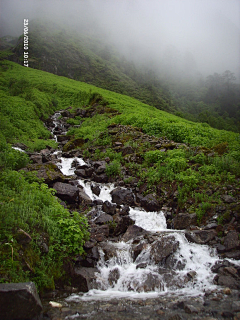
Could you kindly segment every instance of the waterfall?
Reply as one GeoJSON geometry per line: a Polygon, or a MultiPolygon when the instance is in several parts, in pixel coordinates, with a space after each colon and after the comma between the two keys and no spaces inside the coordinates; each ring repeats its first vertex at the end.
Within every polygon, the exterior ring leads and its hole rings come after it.
{"type": "MultiPolygon", "coordinates": [[[[95,288],[81,296],[77,295],[73,295],[69,297],[69,301],[81,299],[93,299],[119,297],[154,297],[158,295],[171,293],[188,294],[190,295],[203,294],[205,290],[217,288],[213,283],[214,275],[210,268],[218,261],[218,257],[215,251],[206,245],[201,245],[187,242],[184,231],[167,229],[166,219],[163,212],[147,212],[141,208],[130,208],[129,216],[135,221],[135,225],[144,229],[153,235],[152,243],[147,242],[143,237],[139,240],[137,244],[143,247],[140,254],[134,259],[133,249],[136,245],[133,240],[126,242],[113,242],[109,241],[98,244],[100,257],[97,267],[99,271],[96,274],[96,281],[95,288]],[[159,239],[167,243],[166,247],[173,246],[175,250],[171,257],[166,259],[167,261],[158,263],[158,252],[153,251],[159,246],[159,239]],[[105,244],[115,253],[110,257],[106,257],[104,251],[105,244]]],[[[78,181],[88,195],[92,200],[99,199],[103,201],[111,201],[111,192],[114,188],[114,184],[102,184],[79,179],[78,181]],[[101,190],[99,197],[92,193],[91,185],[98,185],[101,190]]],[[[63,174],[68,175],[73,174],[73,170],[71,164],[73,160],[83,164],[85,162],[80,158],[61,158],[60,168],[63,174]]]]}

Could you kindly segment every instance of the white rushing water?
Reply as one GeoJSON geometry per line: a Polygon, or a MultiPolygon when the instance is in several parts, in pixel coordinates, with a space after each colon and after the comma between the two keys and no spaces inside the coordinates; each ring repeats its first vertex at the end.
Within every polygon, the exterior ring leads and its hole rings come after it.
{"type": "MultiPolygon", "coordinates": [[[[104,251],[100,249],[100,259],[98,265],[99,272],[96,275],[96,288],[91,290],[87,293],[78,295],[74,294],[67,298],[68,301],[77,301],[80,299],[109,299],[115,297],[130,297],[137,298],[156,297],[157,295],[174,293],[191,295],[202,294],[205,290],[212,289],[216,287],[213,283],[214,274],[211,272],[211,268],[218,259],[215,251],[207,246],[189,243],[185,237],[184,231],[171,230],[167,229],[166,219],[163,212],[147,212],[141,208],[130,208],[129,216],[134,220],[136,225],[144,229],[160,236],[169,237],[169,241],[173,241],[178,244],[178,248],[174,254],[174,261],[170,269],[165,269],[155,263],[151,255],[151,245],[142,239],[140,242],[144,247],[134,262],[133,253],[133,246],[132,241],[115,243],[108,241],[107,245],[111,247],[115,254],[109,259],[105,258],[104,251]]],[[[79,179],[79,183],[92,200],[98,199],[111,201],[111,192],[114,188],[114,184],[101,184],[79,179]],[[91,184],[100,186],[101,191],[99,197],[92,193],[91,184]]],[[[86,164],[81,158],[61,158],[61,170],[63,174],[68,175],[73,174],[74,170],[71,165],[74,160],[81,164],[86,164]]]]}

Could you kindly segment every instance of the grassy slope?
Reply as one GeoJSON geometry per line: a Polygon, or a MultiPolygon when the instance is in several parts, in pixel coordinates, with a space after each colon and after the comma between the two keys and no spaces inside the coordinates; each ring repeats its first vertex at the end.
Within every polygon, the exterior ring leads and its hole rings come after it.
{"type": "MultiPolygon", "coordinates": [[[[83,83],[41,71],[23,67],[19,65],[5,60],[1,65],[0,89],[1,105],[0,123],[1,127],[1,155],[0,159],[1,175],[0,193],[1,197],[1,233],[0,246],[1,256],[0,281],[25,281],[30,279],[35,281],[40,289],[53,288],[55,280],[62,275],[62,263],[65,256],[72,256],[81,250],[74,242],[69,252],[60,249],[70,247],[67,238],[72,244],[72,235],[71,230],[73,226],[78,228],[79,241],[86,238],[85,227],[78,227],[84,222],[70,216],[68,211],[63,209],[52,195],[51,191],[33,177],[18,170],[29,160],[17,151],[13,151],[6,143],[23,142],[32,150],[38,150],[51,143],[49,134],[43,125],[40,119],[45,119],[56,110],[63,109],[71,106],[75,109],[89,104],[90,100],[94,100],[94,93],[100,94],[107,103],[109,108],[117,109],[121,114],[110,117],[105,114],[96,114],[90,118],[86,118],[79,129],[71,129],[71,134],[76,137],[82,137],[90,139],[89,143],[96,146],[104,146],[105,150],[102,155],[99,151],[94,153],[95,158],[105,157],[108,153],[112,160],[112,173],[118,173],[119,166],[126,166],[133,176],[138,177],[140,186],[143,182],[148,184],[148,192],[156,191],[156,186],[161,184],[161,188],[170,188],[174,181],[178,186],[178,206],[183,209],[190,196],[193,204],[187,206],[188,212],[196,210],[200,219],[208,210],[214,208],[215,203],[221,204],[218,190],[211,196],[205,195],[204,190],[211,185],[213,190],[218,189],[225,184],[232,184],[237,191],[239,172],[240,151],[239,134],[213,129],[205,124],[197,124],[156,109],[132,98],[102,89],[83,83]],[[125,159],[108,147],[112,142],[107,133],[107,126],[112,123],[117,123],[139,127],[147,134],[158,136],[165,136],[175,141],[189,144],[190,149],[170,150],[165,153],[149,148],[139,150],[144,160],[143,164],[127,163],[125,159]],[[24,248],[17,240],[17,231],[19,227],[29,233],[33,240],[30,247],[24,248]],[[43,254],[38,246],[40,234],[46,234],[49,242],[49,254],[43,254]],[[224,154],[210,158],[206,155],[214,150],[209,149],[221,143],[224,147],[224,154]],[[197,171],[192,163],[200,165],[202,169],[197,171]],[[208,150],[205,152],[193,152],[193,150],[208,150]],[[106,141],[101,137],[104,132],[106,141]],[[59,223],[64,220],[66,224],[59,223]],[[19,255],[22,249],[23,255],[19,255]],[[59,256],[59,252],[65,253],[59,256]]],[[[73,119],[76,123],[80,119],[73,119]]]]}
{"type": "MultiPolygon", "coordinates": [[[[88,84],[57,76],[52,74],[23,67],[17,64],[6,62],[1,75],[2,108],[1,125],[3,126],[2,130],[8,138],[10,142],[20,139],[28,144],[35,139],[43,138],[46,139],[49,135],[43,127],[39,118],[46,119],[54,110],[67,108],[68,106],[79,107],[87,103],[90,96],[94,91],[102,95],[114,109],[119,110],[122,114],[109,121],[114,122],[131,125],[143,128],[144,133],[166,136],[176,142],[183,142],[195,146],[200,146],[211,147],[222,142],[227,142],[231,151],[239,151],[239,134],[227,131],[214,129],[206,124],[196,123],[186,120],[142,103],[133,98],[98,88],[88,84]],[[35,134],[31,132],[34,124],[36,125],[35,134]],[[11,126],[18,128],[19,132],[11,129],[11,126]],[[25,121],[23,126],[20,121],[25,121]]],[[[104,124],[98,123],[100,127],[104,124]]],[[[93,131],[98,128],[94,127],[93,131]]]]}
{"type": "MultiPolygon", "coordinates": [[[[135,97],[135,98],[164,110],[169,110],[168,97],[161,85],[152,79],[151,83],[145,78],[149,77],[135,68],[133,64],[127,61],[111,48],[103,44],[104,42],[90,35],[78,34],[75,30],[67,29],[48,21],[43,22],[35,20],[31,22],[29,29],[29,39],[30,43],[29,54],[29,61],[31,67],[49,72],[98,86],[105,89],[135,97]]],[[[22,38],[15,50],[17,61],[21,63],[22,49],[22,38]]]]}

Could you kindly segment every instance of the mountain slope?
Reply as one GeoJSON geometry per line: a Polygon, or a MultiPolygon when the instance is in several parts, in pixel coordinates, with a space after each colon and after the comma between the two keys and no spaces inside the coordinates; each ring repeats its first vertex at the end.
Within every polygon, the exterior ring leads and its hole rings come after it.
{"type": "MultiPolygon", "coordinates": [[[[29,32],[29,61],[31,67],[74,79],[98,86],[112,91],[132,96],[144,102],[163,110],[170,111],[169,99],[167,91],[163,90],[160,83],[153,77],[137,70],[134,65],[118,55],[118,53],[111,47],[106,45],[99,40],[91,36],[84,35],[73,30],[63,28],[56,24],[48,22],[43,23],[38,21],[34,21],[30,23],[29,32]]],[[[22,44],[22,38],[20,38],[17,46],[14,50],[16,55],[14,61],[21,63],[21,56],[23,51],[22,44]]]]}
{"type": "MultiPolygon", "coordinates": [[[[22,170],[29,162],[28,155],[12,149],[11,144],[18,142],[25,144],[28,151],[39,150],[51,146],[56,148],[56,142],[50,139],[51,135],[42,122],[57,110],[68,108],[65,119],[69,126],[67,136],[68,142],[64,144],[63,150],[69,155],[82,154],[85,160],[108,160],[106,171],[110,180],[133,190],[138,194],[139,200],[146,196],[156,201],[160,207],[171,208],[172,216],[180,212],[193,213],[201,227],[212,218],[218,216],[218,235],[230,229],[239,230],[239,213],[240,143],[238,134],[214,129],[207,125],[194,123],[157,109],[130,97],[95,87],[91,85],[42,71],[23,67],[10,61],[0,61],[0,95],[1,99],[0,120],[0,222],[0,243],[0,274],[1,282],[14,282],[35,281],[40,290],[53,289],[59,279],[65,279],[64,268],[74,261],[75,256],[83,253],[82,245],[88,237],[87,224],[83,208],[79,207],[77,215],[64,208],[57,200],[52,189],[36,177],[32,171],[22,170]],[[30,244],[24,246],[18,240],[20,228],[32,238],[30,244]],[[41,240],[48,244],[49,251],[40,251],[41,240]]],[[[33,166],[34,171],[43,166],[48,166],[48,177],[57,168],[51,162],[40,165],[33,166]]]]}

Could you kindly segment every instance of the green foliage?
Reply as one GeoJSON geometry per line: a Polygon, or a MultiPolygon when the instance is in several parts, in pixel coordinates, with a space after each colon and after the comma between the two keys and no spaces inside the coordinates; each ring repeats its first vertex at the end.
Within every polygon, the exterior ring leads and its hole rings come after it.
{"type": "Polygon", "coordinates": [[[120,175],[121,171],[121,163],[117,160],[113,160],[110,164],[106,166],[106,173],[108,177],[115,177],[119,175],[120,175]]]}
{"type": "Polygon", "coordinates": [[[26,153],[13,149],[11,146],[4,141],[4,137],[3,136],[2,138],[0,134],[0,139],[1,139],[0,144],[0,168],[18,170],[24,167],[28,164],[29,160],[29,158],[26,153]]]}
{"type": "Polygon", "coordinates": [[[166,154],[164,152],[157,150],[153,150],[155,151],[149,151],[144,154],[144,158],[147,164],[148,165],[149,165],[159,162],[163,162],[166,157],[166,154]]]}
{"type": "Polygon", "coordinates": [[[0,272],[1,282],[6,281],[24,281],[30,279],[36,282],[40,290],[46,288],[46,286],[52,286],[54,282],[62,273],[63,258],[83,253],[83,244],[88,238],[87,223],[87,219],[76,212],[72,214],[61,206],[53,195],[54,191],[36,179],[33,182],[33,177],[27,173],[18,171],[7,170],[0,173],[0,200],[1,204],[0,213],[0,239],[1,265],[0,272]],[[25,261],[28,261],[29,266],[33,271],[29,274],[23,275],[23,267],[19,262],[19,251],[22,247],[18,241],[17,235],[19,228],[30,234],[32,241],[27,247],[22,248],[25,261]],[[49,251],[46,255],[41,252],[39,244],[39,238],[42,233],[48,234],[48,241],[49,251]],[[10,243],[10,239],[13,239],[12,243],[13,253],[13,262],[10,268],[11,253],[5,244],[10,243]],[[19,273],[19,277],[17,277],[17,269],[19,273]]]}

